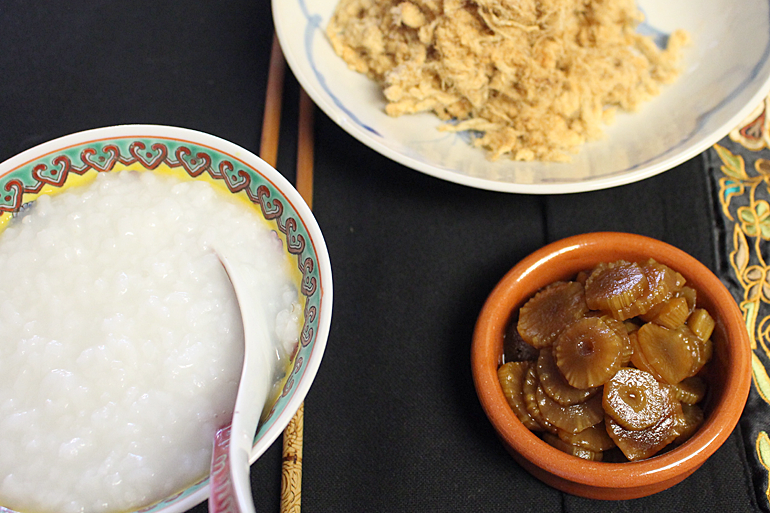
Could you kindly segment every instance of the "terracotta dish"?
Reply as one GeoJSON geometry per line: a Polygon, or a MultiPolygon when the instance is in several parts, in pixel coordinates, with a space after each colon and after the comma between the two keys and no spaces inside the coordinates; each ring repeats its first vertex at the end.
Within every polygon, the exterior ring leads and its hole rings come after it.
{"type": "Polygon", "coordinates": [[[628,499],[647,496],[670,487],[692,474],[727,438],[737,424],[746,402],[751,382],[750,366],[751,350],[742,315],[732,296],[713,273],[696,259],[671,245],[644,236],[608,232],[573,236],[545,246],[524,259],[505,275],[492,292],[483,307],[474,332],[471,355],[472,372],[477,393],[483,408],[505,447],[519,464],[537,478],[564,492],[595,499],[628,499]],[[564,453],[548,445],[521,423],[506,402],[496,372],[501,363],[505,328],[516,311],[541,288],[555,281],[572,279],[579,271],[590,269],[597,263],[618,260],[640,261],[653,258],[681,273],[698,293],[698,306],[707,309],[717,321],[713,336],[714,355],[708,369],[709,392],[704,404],[705,418],[703,424],[690,440],[680,446],[645,460],[621,463],[591,462],[564,453]]]}

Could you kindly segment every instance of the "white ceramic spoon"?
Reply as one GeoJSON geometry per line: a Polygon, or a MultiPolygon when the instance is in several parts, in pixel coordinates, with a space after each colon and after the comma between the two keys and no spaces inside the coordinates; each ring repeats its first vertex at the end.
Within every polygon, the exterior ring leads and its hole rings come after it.
{"type": "Polygon", "coordinates": [[[231,423],[218,431],[215,438],[210,477],[209,513],[237,512],[255,513],[250,484],[250,468],[249,459],[258,422],[270,392],[275,364],[277,356],[269,335],[264,308],[256,289],[246,277],[246,273],[237,264],[235,259],[229,259],[219,248],[215,250],[233,285],[241,313],[245,341],[243,366],[231,423]]]}

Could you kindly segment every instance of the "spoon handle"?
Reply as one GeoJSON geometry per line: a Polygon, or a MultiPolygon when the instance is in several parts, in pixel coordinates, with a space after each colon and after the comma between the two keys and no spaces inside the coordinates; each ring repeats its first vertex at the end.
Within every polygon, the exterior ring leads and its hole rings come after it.
{"type": "Polygon", "coordinates": [[[210,488],[211,486],[208,508],[209,513],[235,513],[240,511],[233,489],[233,484],[231,478],[229,450],[231,430],[231,425],[228,424],[217,432],[214,440],[210,480],[211,480],[210,488]]]}

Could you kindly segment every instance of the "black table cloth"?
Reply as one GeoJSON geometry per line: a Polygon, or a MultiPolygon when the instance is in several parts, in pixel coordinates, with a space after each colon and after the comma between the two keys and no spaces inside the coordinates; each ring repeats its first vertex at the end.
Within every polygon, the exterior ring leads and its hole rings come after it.
{"type": "MultiPolygon", "coordinates": [[[[306,512],[367,511],[518,512],[768,511],[767,474],[755,449],[760,431],[756,419],[767,412],[755,389],[740,426],[706,464],[683,483],[650,497],[628,501],[593,501],[558,492],[527,474],[503,449],[481,409],[472,384],[469,357],[472,329],[485,297],[505,272],[523,257],[547,243],[572,234],[603,230],[625,231],[655,237],[687,251],[725,279],[740,298],[740,283],[730,280],[729,250],[735,233],[718,198],[726,198],[722,160],[714,149],[654,178],[607,190],[571,195],[534,196],[483,191],[441,181],[399,165],[357,142],[320,112],[315,113],[314,211],[327,242],[333,266],[335,297],[332,327],[324,360],[305,404],[304,463],[302,506],[306,512]]],[[[269,1],[106,2],[30,2],[7,0],[0,5],[0,161],[46,140],[81,130],[124,123],[156,123],[196,129],[221,137],[258,153],[273,27],[269,1]]],[[[252,466],[252,486],[258,511],[279,511],[281,450],[279,440],[252,466]]],[[[288,71],[277,169],[294,180],[298,85],[288,71]]],[[[740,222],[739,196],[729,205],[740,222]]],[[[735,156],[744,146],[724,143],[735,156]]],[[[206,512],[205,501],[191,511],[206,512]]]]}

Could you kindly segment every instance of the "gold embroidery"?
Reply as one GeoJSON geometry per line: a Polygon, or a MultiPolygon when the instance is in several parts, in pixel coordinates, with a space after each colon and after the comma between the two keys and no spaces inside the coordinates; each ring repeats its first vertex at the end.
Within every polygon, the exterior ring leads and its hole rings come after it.
{"type": "MultiPolygon", "coordinates": [[[[718,180],[718,193],[722,211],[728,223],[727,230],[732,230],[732,248],[729,253],[729,261],[736,280],[742,289],[742,297],[739,302],[749,335],[752,349],[752,377],[755,388],[762,400],[770,405],[770,377],[760,355],[770,358],[770,267],[765,260],[770,248],[770,212],[770,161],[759,157],[754,163],[753,172],[748,172],[743,156],[734,154],[720,144],[714,144],[714,148],[722,163],[720,169],[723,175],[718,180]]],[[[743,123],[729,134],[731,140],[752,151],[757,151],[770,147],[770,124],[767,113],[770,102],[769,96],[743,123]]],[[[755,442],[757,456],[761,465],[770,473],[770,438],[765,431],[761,431],[755,442]]],[[[770,481],[765,492],[770,503],[770,481]]]]}

